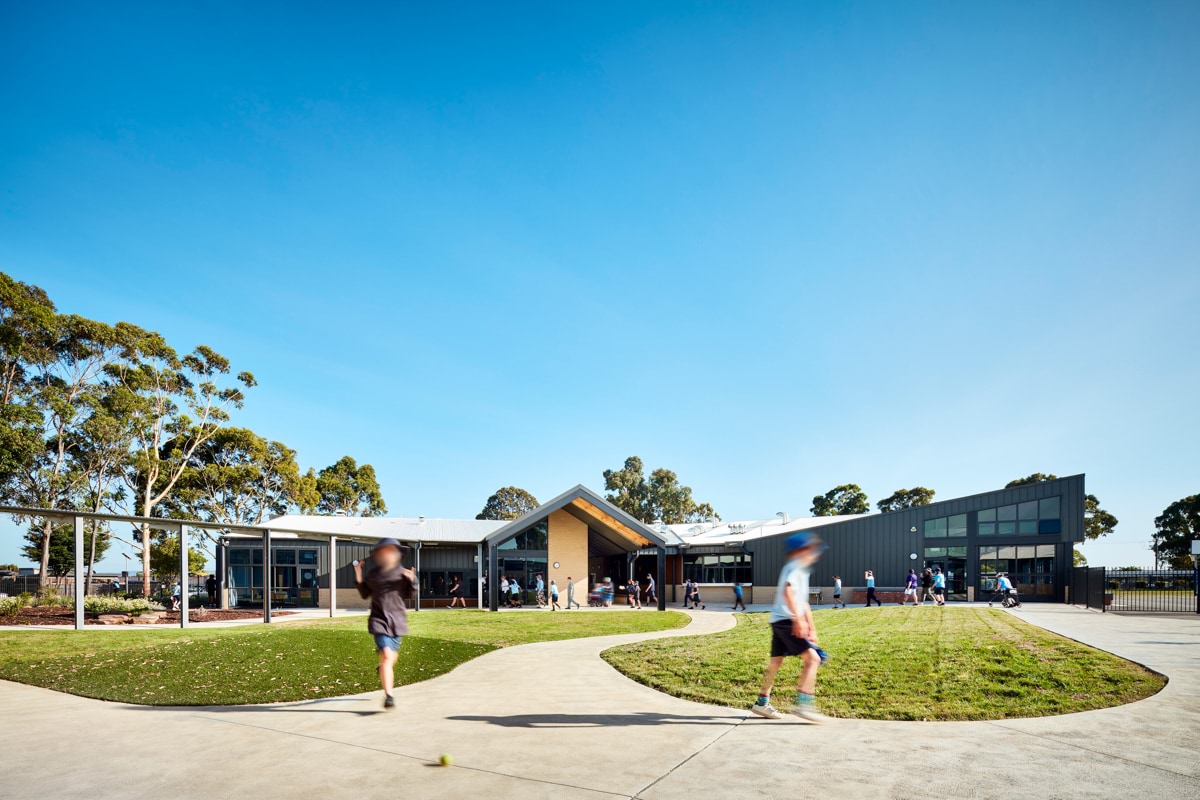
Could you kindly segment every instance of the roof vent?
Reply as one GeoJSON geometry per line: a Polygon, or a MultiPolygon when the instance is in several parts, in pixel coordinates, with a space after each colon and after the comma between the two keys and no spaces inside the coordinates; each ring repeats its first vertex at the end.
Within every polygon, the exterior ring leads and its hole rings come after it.
{"type": "Polygon", "coordinates": [[[336,509],[333,515],[339,517],[344,517],[348,516],[347,512],[343,509],[336,509]]]}
{"type": "Polygon", "coordinates": [[[422,515],[418,517],[419,524],[423,524],[426,518],[422,515]]]}
{"type": "Polygon", "coordinates": [[[785,512],[776,512],[776,516],[781,519],[781,524],[785,525],[789,523],[790,519],[789,515],[785,512]]]}

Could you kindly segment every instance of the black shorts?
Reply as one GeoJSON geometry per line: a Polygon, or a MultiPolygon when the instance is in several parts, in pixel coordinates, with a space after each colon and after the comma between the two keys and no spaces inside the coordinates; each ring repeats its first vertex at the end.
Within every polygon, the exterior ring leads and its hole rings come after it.
{"type": "Polygon", "coordinates": [[[934,594],[939,596],[945,594],[945,587],[935,587],[933,590],[934,594]]]}
{"type": "Polygon", "coordinates": [[[798,656],[811,649],[811,645],[807,640],[795,636],[792,632],[792,620],[782,620],[771,623],[772,630],[771,657],[798,656]]]}

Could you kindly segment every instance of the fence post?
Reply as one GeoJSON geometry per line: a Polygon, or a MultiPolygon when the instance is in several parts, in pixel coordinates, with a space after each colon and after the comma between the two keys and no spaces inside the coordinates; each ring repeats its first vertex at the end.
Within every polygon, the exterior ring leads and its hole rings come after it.
{"type": "Polygon", "coordinates": [[[84,601],[86,588],[83,568],[84,532],[85,521],[83,517],[75,516],[74,521],[74,546],[75,566],[74,595],[75,604],[74,613],[74,625],[76,630],[84,630],[85,622],[84,601]]]}

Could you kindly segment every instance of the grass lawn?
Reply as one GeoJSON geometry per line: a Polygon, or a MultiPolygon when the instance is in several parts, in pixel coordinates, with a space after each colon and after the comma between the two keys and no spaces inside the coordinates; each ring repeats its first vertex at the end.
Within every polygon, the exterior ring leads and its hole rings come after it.
{"type": "MultiPolygon", "coordinates": [[[[1135,664],[1020,621],[1017,617],[997,610],[969,608],[885,608],[869,610],[824,610],[814,613],[822,645],[832,658],[819,672],[817,694],[821,709],[832,716],[895,720],[977,720],[1054,715],[1119,705],[1155,694],[1166,680],[1135,664]]],[[[754,702],[769,650],[770,633],[765,614],[740,614],[735,629],[710,636],[662,639],[606,650],[602,657],[624,674],[653,688],[685,699],[740,708],[754,702]]],[[[772,703],[782,710],[790,707],[799,670],[799,659],[787,659],[778,675],[772,703]]]]}
{"type": "MultiPolygon", "coordinates": [[[[231,705],[301,700],[357,693],[377,689],[375,646],[366,631],[366,618],[207,629],[168,630],[0,631],[0,678],[94,698],[152,705],[231,705]]],[[[685,614],[624,611],[578,613],[512,612],[497,614],[473,611],[424,611],[410,615],[410,634],[404,638],[396,671],[397,686],[429,679],[494,649],[523,643],[677,628],[687,623],[685,614]]]]}

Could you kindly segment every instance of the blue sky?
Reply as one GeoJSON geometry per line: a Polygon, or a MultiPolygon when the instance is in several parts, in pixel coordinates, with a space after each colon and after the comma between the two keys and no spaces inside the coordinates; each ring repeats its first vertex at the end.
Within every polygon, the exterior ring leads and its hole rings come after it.
{"type": "MultiPolygon", "coordinates": [[[[383,4],[5,5],[0,25],[0,270],[46,288],[62,310],[159,329],[180,350],[208,343],[261,381],[236,422],[295,447],[304,465],[325,466],[345,453],[377,466],[392,514],[472,517],[496,487],[517,483],[545,500],[579,481],[601,489],[601,472],[632,454],[675,471],[726,518],[807,513],[813,494],[856,481],[877,501],[897,488],[926,484],[944,498],[995,488],[1028,472],[1088,473],[1088,486],[1122,522],[1116,535],[1083,549],[1094,564],[1144,563],[1154,516],[1173,500],[1200,491],[1196,418],[1200,229],[1200,7],[1193,3],[608,3],[444,4],[422,9],[383,4]]],[[[0,562],[17,558],[16,529],[0,526],[0,562]]]]}

